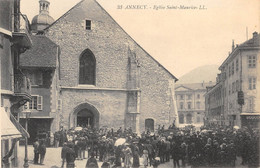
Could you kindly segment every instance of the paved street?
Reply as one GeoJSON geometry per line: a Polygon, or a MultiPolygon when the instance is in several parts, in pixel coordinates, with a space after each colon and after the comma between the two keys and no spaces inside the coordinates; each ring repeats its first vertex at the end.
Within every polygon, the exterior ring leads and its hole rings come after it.
{"type": "MultiPolygon", "coordinates": [[[[30,145],[29,144],[28,150],[29,154],[28,155],[30,168],[60,168],[61,164],[61,158],[60,160],[61,151],[61,147],[59,148],[47,148],[47,150],[45,158],[44,165],[34,165],[33,162],[33,147],[30,145]]],[[[24,146],[19,146],[19,151],[18,155],[19,161],[19,166],[17,167],[22,167],[24,162],[24,146]]],[[[85,168],[85,167],[87,160],[88,159],[83,159],[85,160],[77,160],[75,161],[77,168],[85,168]]],[[[171,161],[164,164],[160,164],[159,167],[160,168],[172,168],[173,166],[172,159],[171,161]]],[[[235,166],[241,168],[245,168],[248,166],[241,166],[240,163],[241,163],[241,159],[239,158],[238,157],[236,165],[240,165],[239,166],[235,166]]],[[[102,163],[102,162],[98,162],[99,166],[100,168],[102,163]]],[[[189,168],[190,168],[190,166],[186,167],[189,168]]],[[[141,159],[140,162],[141,164],[141,159]]],[[[142,167],[144,166],[139,166],[142,167]]]]}
{"type": "MultiPolygon", "coordinates": [[[[34,165],[33,162],[33,158],[34,152],[33,154],[33,149],[32,145],[29,145],[28,148],[28,155],[30,168],[44,168],[42,167],[51,168],[60,168],[61,164],[61,147],[57,148],[47,148],[46,154],[45,157],[44,165],[34,165]]],[[[19,146],[19,152],[18,156],[19,160],[19,166],[17,167],[22,167],[22,166],[24,162],[24,146],[19,146]]],[[[75,163],[77,167],[78,168],[85,168],[85,167],[87,160],[88,159],[83,159],[85,160],[76,160],[75,163]]],[[[172,164],[168,162],[167,164],[163,164],[158,167],[160,168],[165,168],[172,167],[172,164]]],[[[102,162],[98,162],[99,166],[100,168],[102,164],[102,162]]],[[[141,165],[140,167],[142,167],[141,165]]]]}

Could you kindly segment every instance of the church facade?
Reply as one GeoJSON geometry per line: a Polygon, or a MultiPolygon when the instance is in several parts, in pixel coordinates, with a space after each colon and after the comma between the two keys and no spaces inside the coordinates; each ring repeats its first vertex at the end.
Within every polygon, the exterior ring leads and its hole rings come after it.
{"type": "Polygon", "coordinates": [[[136,43],[95,0],[83,0],[76,5],[52,24],[45,29],[45,35],[51,40],[59,46],[60,50],[59,74],[60,78],[60,91],[59,96],[62,103],[59,118],[60,125],[66,129],[72,128],[78,126],[90,126],[96,128],[108,127],[117,129],[121,127],[126,128],[131,127],[134,131],[139,132],[149,129],[154,132],[158,125],[164,125],[166,127],[178,120],[174,91],[174,86],[177,78],[173,75],[136,43]]]}

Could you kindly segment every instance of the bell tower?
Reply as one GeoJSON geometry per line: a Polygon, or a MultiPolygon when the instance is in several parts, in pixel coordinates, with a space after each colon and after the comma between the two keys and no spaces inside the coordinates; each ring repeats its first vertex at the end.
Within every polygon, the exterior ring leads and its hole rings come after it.
{"type": "Polygon", "coordinates": [[[50,2],[46,0],[40,0],[39,3],[40,7],[39,5],[39,13],[49,14],[49,8],[50,2]]]}
{"type": "Polygon", "coordinates": [[[49,14],[49,10],[50,2],[47,0],[39,0],[39,14],[33,17],[31,24],[32,33],[35,34],[42,34],[44,33],[44,29],[50,25],[54,22],[54,20],[49,14]]]}

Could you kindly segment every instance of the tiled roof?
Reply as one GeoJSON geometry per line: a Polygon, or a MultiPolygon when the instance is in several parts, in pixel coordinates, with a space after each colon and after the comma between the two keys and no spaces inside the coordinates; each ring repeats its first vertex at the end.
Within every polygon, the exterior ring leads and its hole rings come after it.
{"type": "Polygon", "coordinates": [[[213,82],[210,83],[194,83],[180,84],[176,84],[175,86],[175,90],[178,88],[183,87],[188,89],[197,90],[201,90],[206,89],[207,86],[212,86],[216,84],[213,82]]]}
{"type": "Polygon", "coordinates": [[[253,38],[250,39],[238,46],[241,47],[259,47],[260,45],[260,34],[259,34],[255,32],[253,35],[253,38]]]}
{"type": "Polygon", "coordinates": [[[260,34],[256,32],[253,33],[253,38],[250,39],[239,45],[237,45],[237,46],[232,52],[221,65],[219,68],[220,71],[223,67],[225,65],[228,63],[228,59],[229,60],[235,55],[237,55],[233,53],[237,53],[238,50],[243,49],[248,49],[255,48],[259,49],[260,45],[260,34]]]}
{"type": "Polygon", "coordinates": [[[33,46],[32,44],[32,48],[31,48],[20,55],[20,60],[19,65],[22,67],[44,67],[55,68],[58,57],[58,45],[57,45],[48,38],[46,36],[40,35],[33,35],[32,37],[31,35],[33,46]]]}

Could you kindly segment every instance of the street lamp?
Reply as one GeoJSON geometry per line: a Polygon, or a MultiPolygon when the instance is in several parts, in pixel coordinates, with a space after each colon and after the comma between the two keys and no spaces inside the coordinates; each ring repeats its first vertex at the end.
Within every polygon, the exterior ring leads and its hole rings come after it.
{"type": "MultiPolygon", "coordinates": [[[[29,138],[25,137],[25,151],[24,166],[23,164],[24,168],[28,168],[29,167],[28,160],[28,139],[29,138]]],[[[26,116],[25,125],[25,129],[28,133],[28,119],[30,118],[31,112],[30,110],[28,110],[24,111],[24,112],[26,116]]]]}

